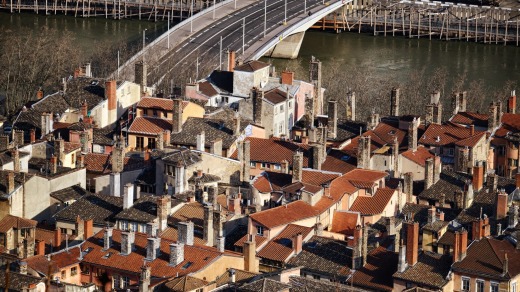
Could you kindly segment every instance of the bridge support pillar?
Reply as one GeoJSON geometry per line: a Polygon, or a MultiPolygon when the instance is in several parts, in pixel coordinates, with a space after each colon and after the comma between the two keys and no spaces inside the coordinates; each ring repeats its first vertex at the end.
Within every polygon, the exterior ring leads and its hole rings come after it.
{"type": "Polygon", "coordinates": [[[289,36],[284,39],[273,48],[266,53],[266,56],[277,58],[294,59],[298,57],[299,52],[305,33],[306,32],[300,32],[289,36]]]}

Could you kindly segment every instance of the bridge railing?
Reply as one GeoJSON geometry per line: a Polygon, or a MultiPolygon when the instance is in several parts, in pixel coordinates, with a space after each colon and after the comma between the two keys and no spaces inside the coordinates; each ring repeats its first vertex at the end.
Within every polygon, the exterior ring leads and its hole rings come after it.
{"type": "MultiPolygon", "coordinates": [[[[239,0],[226,0],[216,4],[215,6],[210,6],[187,18],[169,29],[169,30],[147,45],[141,50],[133,56],[114,72],[111,75],[112,78],[116,77],[118,72],[125,67],[130,66],[142,56],[149,48],[154,46],[160,42],[165,40],[168,36],[170,34],[187,24],[207,14],[212,12],[213,10],[239,0]]],[[[167,51],[161,56],[160,57],[164,56],[167,52],[167,51]]]]}

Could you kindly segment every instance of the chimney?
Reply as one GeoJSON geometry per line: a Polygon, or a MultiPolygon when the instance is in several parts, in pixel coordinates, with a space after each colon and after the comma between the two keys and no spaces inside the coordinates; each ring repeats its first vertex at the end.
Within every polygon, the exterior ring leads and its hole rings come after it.
{"type": "Polygon", "coordinates": [[[285,70],[286,71],[282,71],[281,76],[281,84],[286,85],[293,85],[294,77],[294,72],[289,71],[285,70]]]}
{"type": "Polygon", "coordinates": [[[393,216],[389,217],[386,217],[386,226],[387,236],[392,236],[396,234],[395,221],[395,217],[393,216]]]}
{"type": "Polygon", "coordinates": [[[172,124],[172,130],[171,132],[175,134],[180,133],[182,130],[182,115],[183,111],[182,100],[180,99],[173,99],[173,103],[172,124]]]}
{"type": "Polygon", "coordinates": [[[253,111],[253,117],[254,123],[260,126],[262,126],[263,116],[263,104],[264,92],[259,89],[255,87],[256,88],[252,88],[251,95],[252,95],[253,111]]]}
{"type": "Polygon", "coordinates": [[[399,246],[398,265],[398,272],[403,273],[406,269],[408,267],[407,262],[407,253],[406,246],[401,242],[400,246],[399,246]]]}
{"type": "Polygon", "coordinates": [[[165,147],[170,146],[171,136],[171,131],[169,130],[164,130],[163,133],[163,140],[164,146],[162,147],[165,147]]]}
{"type": "Polygon", "coordinates": [[[404,187],[403,191],[407,194],[407,203],[416,203],[414,202],[413,201],[413,174],[412,172],[408,172],[404,174],[404,187]]]}
{"type": "Polygon", "coordinates": [[[364,227],[363,225],[362,248],[362,264],[360,265],[364,266],[367,262],[368,246],[368,234],[369,226],[367,223],[364,227]]]}
{"type": "MultiPolygon", "coordinates": [[[[213,215],[213,222],[214,238],[214,245],[218,245],[218,239],[223,236],[223,228],[226,217],[226,216],[222,211],[218,210],[214,210],[213,215]]],[[[221,206],[219,205],[214,205],[217,206],[221,206]]]]}
{"type": "Polygon", "coordinates": [[[124,168],[124,161],[125,153],[123,143],[122,141],[116,141],[115,146],[112,151],[111,154],[111,169],[113,173],[118,173],[123,172],[124,168]]]}
{"type": "MultiPolygon", "coordinates": [[[[85,225],[84,220],[83,221],[79,215],[77,215],[75,224],[75,228],[76,234],[79,238],[77,239],[81,239],[84,234],[84,229],[85,225]]],[[[85,240],[84,238],[83,240],[85,240]]]]}
{"type": "Polygon", "coordinates": [[[57,157],[59,161],[63,163],[64,159],[65,159],[64,140],[60,138],[59,138],[54,141],[54,148],[55,154],[57,157]]]}
{"type": "Polygon", "coordinates": [[[210,149],[210,153],[213,154],[217,155],[222,156],[222,139],[219,138],[211,142],[210,149]]]}
{"type": "Polygon", "coordinates": [[[128,209],[132,207],[133,206],[134,198],[134,187],[131,183],[127,183],[124,187],[123,202],[123,209],[128,209]]]}
{"type": "Polygon", "coordinates": [[[292,242],[293,247],[295,254],[296,255],[300,254],[302,250],[303,238],[301,233],[299,233],[293,237],[292,242]]]}
{"type": "Polygon", "coordinates": [[[289,163],[286,159],[282,160],[280,164],[281,164],[281,173],[289,174],[289,163]]]}
{"type": "Polygon", "coordinates": [[[117,95],[116,93],[117,85],[115,80],[109,80],[105,82],[105,97],[108,101],[108,107],[109,115],[108,122],[111,123],[116,122],[117,116],[117,95]]]}
{"type": "Polygon", "coordinates": [[[475,191],[479,191],[483,188],[484,172],[483,174],[484,169],[481,161],[477,161],[476,166],[474,166],[473,171],[472,181],[473,185],[473,190],[475,191]]]}
{"type": "Polygon", "coordinates": [[[147,240],[146,259],[148,261],[152,261],[156,259],[156,258],[160,256],[160,246],[161,238],[159,237],[156,237],[152,238],[148,238],[147,240]]]}
{"type": "Polygon", "coordinates": [[[214,240],[213,219],[213,205],[211,204],[205,204],[204,207],[204,218],[203,235],[203,239],[206,243],[206,245],[211,246],[213,246],[214,240]]]}
{"type": "Polygon", "coordinates": [[[519,207],[516,205],[512,205],[509,207],[508,218],[509,223],[508,228],[515,228],[518,223],[518,221],[519,207]]]}
{"type": "Polygon", "coordinates": [[[84,234],[84,238],[83,239],[85,240],[93,236],[94,232],[93,225],[93,219],[87,219],[89,220],[84,220],[84,226],[83,230],[84,234]]]}
{"type": "Polygon", "coordinates": [[[378,125],[380,120],[379,116],[380,115],[376,113],[372,113],[370,117],[369,125],[368,125],[370,130],[374,130],[378,125]]]}
{"type": "Polygon", "coordinates": [[[457,262],[461,260],[461,236],[461,232],[457,231],[456,230],[454,234],[454,238],[453,249],[454,247],[453,256],[453,262],[457,262]]]}
{"type": "Polygon", "coordinates": [[[502,268],[503,272],[502,270],[502,275],[505,276],[508,274],[508,257],[506,252],[504,255],[503,267],[502,268]]]}
{"type": "Polygon", "coordinates": [[[205,150],[205,135],[204,131],[201,131],[196,137],[196,146],[198,151],[204,152],[205,150]]]}
{"type": "Polygon", "coordinates": [[[515,180],[516,188],[520,188],[520,173],[516,173],[518,174],[515,174],[515,180]]]}
{"type": "Polygon", "coordinates": [[[323,105],[322,82],[322,65],[321,61],[312,56],[309,67],[309,79],[314,88],[314,99],[317,100],[313,103],[314,105],[314,115],[321,115],[323,110],[323,105]]]}
{"type": "Polygon", "coordinates": [[[250,179],[250,141],[248,140],[243,140],[238,143],[238,160],[239,160],[241,164],[240,173],[240,178],[241,182],[249,183],[250,179]]]}
{"type": "Polygon", "coordinates": [[[111,248],[112,244],[112,235],[113,229],[110,227],[105,227],[104,232],[103,240],[104,246],[103,250],[105,251],[111,248]]]}
{"type": "Polygon", "coordinates": [[[42,256],[46,254],[45,253],[46,244],[44,240],[38,240],[36,246],[36,255],[42,256]]]}
{"type": "Polygon", "coordinates": [[[391,92],[391,103],[390,116],[399,116],[399,107],[400,89],[395,87],[394,87],[391,92]]]}
{"type": "Polygon", "coordinates": [[[505,218],[507,216],[508,204],[508,194],[503,191],[498,191],[497,193],[496,206],[496,219],[500,220],[501,219],[505,218]]]}
{"type": "Polygon", "coordinates": [[[14,172],[20,172],[20,159],[19,152],[18,148],[15,148],[15,149],[11,151],[11,153],[13,160],[13,168],[14,172]]]}
{"type": "Polygon", "coordinates": [[[24,131],[22,130],[14,130],[13,133],[14,133],[13,142],[14,146],[16,146],[20,147],[24,145],[24,131]]]}
{"type": "Polygon", "coordinates": [[[508,104],[507,111],[508,113],[515,114],[516,112],[516,94],[514,90],[510,92],[512,93],[511,94],[508,100],[508,104]]]}
{"type": "Polygon", "coordinates": [[[409,266],[413,266],[417,263],[418,259],[418,244],[419,228],[419,224],[416,222],[407,222],[406,225],[407,240],[406,247],[407,245],[406,252],[406,259],[407,263],[409,266]]]}
{"type": "Polygon", "coordinates": [[[356,112],[355,108],[356,102],[355,92],[351,91],[347,94],[347,95],[346,118],[352,120],[352,121],[356,120],[356,112]]]}
{"type": "Polygon", "coordinates": [[[459,259],[462,260],[465,258],[467,252],[468,240],[468,232],[463,227],[462,230],[460,232],[460,243],[459,241],[460,246],[459,251],[460,249],[460,255],[459,259]]]}
{"type": "Polygon", "coordinates": [[[400,177],[400,173],[399,168],[400,168],[399,161],[399,143],[396,136],[394,139],[392,147],[393,165],[393,176],[394,178],[398,178],[400,177]]]}
{"type": "Polygon", "coordinates": [[[145,264],[141,267],[141,273],[139,281],[139,292],[145,292],[150,291],[149,286],[150,286],[151,276],[151,267],[150,267],[145,264]]]}
{"type": "Polygon", "coordinates": [[[62,240],[61,237],[61,229],[59,227],[56,227],[55,231],[54,229],[54,237],[53,246],[58,250],[60,248],[62,240]]]}
{"type": "Polygon", "coordinates": [[[229,50],[228,53],[228,71],[233,72],[235,67],[236,61],[235,57],[236,55],[235,51],[231,50],[229,50]]]}
{"type": "Polygon", "coordinates": [[[209,186],[208,189],[208,202],[212,204],[213,206],[217,206],[217,198],[216,191],[217,193],[217,188],[213,186],[209,186]]]}
{"type": "Polygon", "coordinates": [[[313,159],[312,164],[312,168],[317,170],[321,170],[321,164],[322,164],[324,160],[323,153],[323,146],[320,144],[316,144],[312,145],[312,157],[313,159]]]}
{"type": "Polygon", "coordinates": [[[337,107],[337,101],[333,100],[329,100],[328,105],[328,120],[327,124],[328,132],[328,138],[335,139],[337,136],[337,126],[338,120],[337,107]]]}
{"type": "Polygon", "coordinates": [[[492,173],[488,175],[487,186],[491,192],[492,190],[493,192],[498,190],[498,176],[494,173],[492,173]]]}
{"type": "Polygon", "coordinates": [[[8,149],[9,145],[9,136],[5,135],[0,135],[0,151],[4,151],[8,149]]]}
{"type": "Polygon", "coordinates": [[[121,254],[123,255],[127,255],[131,254],[133,249],[135,238],[135,233],[131,231],[122,231],[121,234],[121,254]]]}
{"type": "Polygon", "coordinates": [[[156,149],[159,150],[163,150],[164,148],[164,132],[158,132],[156,136],[156,149]]]}
{"type": "Polygon", "coordinates": [[[458,113],[460,110],[460,98],[459,100],[460,93],[458,92],[454,92],[453,94],[452,92],[452,97],[453,115],[459,114],[458,113]]]}
{"type": "Polygon", "coordinates": [[[114,173],[110,173],[109,177],[110,181],[110,194],[111,196],[120,197],[121,195],[120,193],[121,189],[120,187],[121,177],[120,173],[116,173],[112,172],[114,173]]]}
{"type": "Polygon", "coordinates": [[[25,261],[20,261],[19,264],[19,273],[25,275],[27,275],[27,262],[25,261]]]}
{"type": "Polygon", "coordinates": [[[30,131],[30,141],[31,145],[33,143],[35,143],[36,139],[36,132],[34,128],[31,128],[30,131]]]}
{"type": "Polygon", "coordinates": [[[239,215],[241,214],[241,195],[239,192],[236,197],[232,198],[229,199],[228,205],[229,211],[239,215]]]}
{"type": "Polygon", "coordinates": [[[244,242],[243,248],[244,258],[244,269],[249,272],[256,273],[260,272],[259,271],[259,265],[256,258],[256,249],[255,236],[250,234],[248,234],[248,240],[244,242]]]}
{"type": "Polygon", "coordinates": [[[188,222],[179,222],[177,226],[178,228],[178,242],[182,243],[186,245],[192,246],[194,242],[194,223],[190,221],[188,222]]]}
{"type": "Polygon", "coordinates": [[[139,61],[134,64],[135,74],[135,76],[134,83],[140,84],[141,88],[141,93],[145,93],[147,85],[147,64],[143,61],[139,61]]]}
{"type": "Polygon", "coordinates": [[[470,136],[474,136],[475,134],[475,127],[472,123],[472,125],[470,125],[470,136]]]}
{"type": "Polygon", "coordinates": [[[428,209],[428,222],[429,224],[433,224],[436,220],[437,219],[436,216],[436,210],[435,206],[430,206],[432,207],[428,209]]]}
{"type": "Polygon", "coordinates": [[[238,113],[239,112],[235,113],[233,120],[234,124],[232,125],[234,126],[233,131],[233,135],[236,136],[240,136],[241,132],[240,117],[238,113]]]}
{"type": "Polygon", "coordinates": [[[433,172],[433,184],[437,183],[440,179],[440,175],[442,171],[442,167],[441,160],[440,156],[435,155],[433,159],[434,164],[433,167],[434,167],[433,172]]]}
{"type": "Polygon", "coordinates": [[[434,163],[433,158],[428,158],[425,162],[425,186],[424,188],[425,190],[429,188],[433,185],[433,177],[434,163]]]}
{"type": "Polygon", "coordinates": [[[84,120],[87,116],[88,118],[88,105],[86,99],[81,105],[81,114],[84,120]]]}
{"type": "Polygon", "coordinates": [[[8,194],[12,193],[14,191],[15,187],[15,185],[14,172],[8,172],[7,175],[7,188],[8,194]]]}
{"type": "Polygon", "coordinates": [[[170,256],[169,265],[172,266],[176,266],[180,264],[184,261],[184,244],[179,242],[172,244],[170,244],[170,256]]]}
{"type": "Polygon", "coordinates": [[[40,87],[38,91],[37,90],[37,94],[36,96],[38,100],[42,99],[44,97],[44,93],[41,87],[40,87]]]}
{"type": "Polygon", "coordinates": [[[223,253],[225,252],[225,237],[223,236],[219,236],[216,240],[216,247],[218,252],[223,253]]]}
{"type": "Polygon", "coordinates": [[[157,215],[159,224],[158,228],[160,232],[164,231],[167,227],[167,219],[170,214],[171,210],[171,204],[170,200],[171,200],[169,196],[162,196],[157,199],[157,215]]]}
{"type": "Polygon", "coordinates": [[[150,222],[146,224],[146,233],[148,237],[157,237],[158,235],[158,231],[157,226],[155,222],[150,222]]]}
{"type": "Polygon", "coordinates": [[[369,136],[361,136],[358,141],[357,156],[357,166],[358,168],[367,169],[371,169],[370,164],[371,166],[371,137],[369,136]]]}
{"type": "Polygon", "coordinates": [[[479,240],[485,237],[485,223],[484,219],[480,218],[472,222],[472,240],[479,240]]]}
{"type": "Polygon", "coordinates": [[[496,118],[498,114],[498,106],[493,102],[491,102],[489,108],[488,128],[488,130],[489,132],[493,132],[497,124],[497,122],[496,118]]]}
{"type": "Polygon", "coordinates": [[[301,151],[297,150],[293,155],[292,175],[292,182],[295,182],[302,181],[303,158],[303,154],[301,151]]]}

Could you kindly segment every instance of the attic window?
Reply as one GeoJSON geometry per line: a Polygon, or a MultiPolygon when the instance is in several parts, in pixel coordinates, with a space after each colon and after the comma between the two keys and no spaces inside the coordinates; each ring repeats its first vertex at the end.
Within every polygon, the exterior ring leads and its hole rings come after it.
{"type": "Polygon", "coordinates": [[[187,262],[186,264],[182,266],[182,269],[187,269],[194,263],[192,262],[187,262]]]}
{"type": "Polygon", "coordinates": [[[106,259],[110,258],[113,253],[111,252],[110,252],[106,254],[101,258],[106,259]]]}
{"type": "Polygon", "coordinates": [[[391,130],[389,133],[389,135],[395,135],[396,134],[395,130],[391,130]]]}
{"type": "Polygon", "coordinates": [[[205,256],[204,261],[208,261],[206,260],[210,259],[209,255],[208,257],[206,257],[205,256]]]}
{"type": "Polygon", "coordinates": [[[440,142],[440,136],[437,136],[436,138],[436,142],[440,142]]]}
{"type": "Polygon", "coordinates": [[[84,250],[83,251],[84,254],[87,254],[93,250],[93,248],[91,247],[89,247],[84,250]]]}
{"type": "Polygon", "coordinates": [[[349,155],[345,155],[341,157],[341,160],[344,161],[348,161],[351,157],[349,155]]]}

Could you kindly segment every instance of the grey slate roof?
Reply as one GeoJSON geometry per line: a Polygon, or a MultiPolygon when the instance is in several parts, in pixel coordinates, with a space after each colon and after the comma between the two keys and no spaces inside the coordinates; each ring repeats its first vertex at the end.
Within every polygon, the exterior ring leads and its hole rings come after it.
{"type": "Polygon", "coordinates": [[[162,160],[167,163],[172,164],[182,163],[184,166],[188,166],[192,165],[201,161],[201,158],[199,153],[193,152],[188,149],[181,149],[179,150],[175,150],[177,151],[167,153],[162,156],[162,160]]]}
{"type": "Polygon", "coordinates": [[[117,220],[124,220],[137,222],[146,223],[150,222],[157,218],[157,206],[156,202],[157,198],[150,196],[144,196],[135,201],[132,207],[123,210],[113,217],[117,220]]]}
{"type": "Polygon", "coordinates": [[[452,259],[451,255],[442,255],[430,252],[424,252],[419,255],[418,262],[413,266],[407,268],[403,273],[397,272],[394,274],[394,278],[405,280],[405,281],[419,284],[424,287],[424,286],[434,288],[441,288],[448,282],[446,279],[451,267],[452,259]]]}
{"type": "Polygon", "coordinates": [[[291,287],[291,286],[275,280],[264,278],[244,285],[238,290],[242,291],[259,292],[268,291],[272,292],[283,291],[291,287]]]}
{"type": "Polygon", "coordinates": [[[114,218],[123,208],[123,198],[106,195],[96,194],[87,194],[72,204],[61,210],[54,215],[57,221],[75,222],[78,215],[84,220],[93,219],[95,225],[104,226],[108,223],[116,223],[114,218]]]}
{"type": "Polygon", "coordinates": [[[90,194],[88,191],[78,185],[77,185],[70,187],[50,193],[50,196],[59,201],[63,203],[72,200],[77,200],[86,194],[90,194]]]}
{"type": "Polygon", "coordinates": [[[103,145],[107,145],[111,146],[115,144],[113,137],[115,133],[115,131],[116,130],[105,127],[106,128],[94,128],[93,131],[93,144],[103,145]]]}

